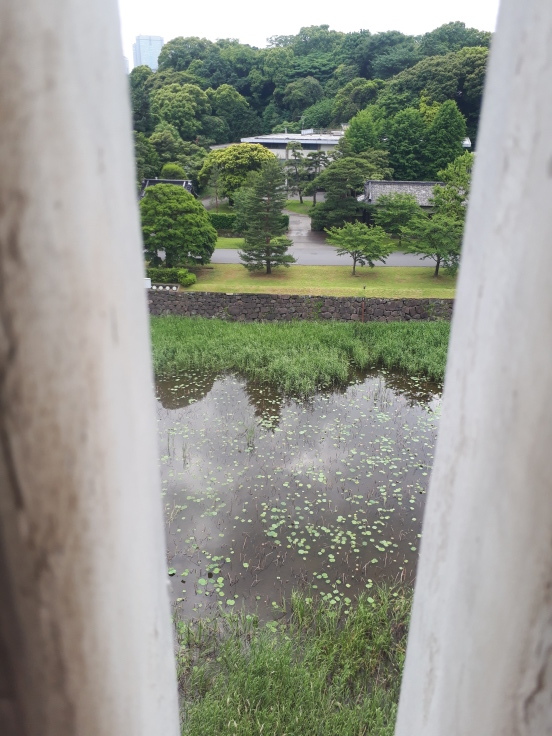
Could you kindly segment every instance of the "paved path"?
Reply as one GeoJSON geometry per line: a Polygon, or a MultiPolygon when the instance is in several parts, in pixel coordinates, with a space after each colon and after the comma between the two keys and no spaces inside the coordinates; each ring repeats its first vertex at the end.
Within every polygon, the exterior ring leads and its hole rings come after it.
{"type": "MultiPolygon", "coordinates": [[[[288,235],[293,242],[293,246],[288,250],[297,260],[298,265],[349,265],[353,262],[349,256],[338,256],[335,247],[327,244],[325,233],[315,232],[310,229],[310,220],[308,216],[287,212],[290,217],[290,225],[288,235]]],[[[421,259],[415,255],[395,252],[388,257],[385,264],[378,263],[377,266],[403,266],[426,267],[431,265],[430,261],[421,259]]],[[[212,263],[240,263],[237,250],[225,249],[217,249],[211,258],[212,263]]]]}

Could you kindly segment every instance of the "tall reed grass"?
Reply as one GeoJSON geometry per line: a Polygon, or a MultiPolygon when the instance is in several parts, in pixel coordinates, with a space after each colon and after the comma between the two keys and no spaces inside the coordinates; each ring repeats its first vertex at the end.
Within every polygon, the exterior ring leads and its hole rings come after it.
{"type": "Polygon", "coordinates": [[[310,395],[318,389],[341,384],[347,380],[352,369],[379,367],[397,370],[438,381],[443,379],[446,360],[450,326],[448,322],[342,323],[301,322],[279,323],[236,323],[213,319],[166,316],[151,318],[154,370],[157,375],[172,374],[189,369],[209,371],[234,371],[259,382],[271,382],[289,395],[310,395]]]}
{"type": "Polygon", "coordinates": [[[182,710],[183,736],[221,736],[226,733],[241,736],[276,735],[301,736],[393,736],[411,601],[411,591],[381,587],[372,592],[372,597],[362,596],[348,612],[341,606],[330,607],[304,594],[294,593],[291,598],[289,620],[279,627],[261,626],[255,615],[225,614],[213,619],[177,623],[177,661],[182,710]]]}

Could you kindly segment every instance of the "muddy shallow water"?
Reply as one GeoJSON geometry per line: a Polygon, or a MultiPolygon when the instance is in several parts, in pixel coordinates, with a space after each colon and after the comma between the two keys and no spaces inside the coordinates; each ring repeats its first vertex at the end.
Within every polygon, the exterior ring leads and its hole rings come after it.
{"type": "Polygon", "coordinates": [[[273,388],[253,384],[233,376],[207,376],[191,373],[157,383],[159,431],[164,502],[167,527],[168,570],[172,598],[186,616],[240,608],[258,611],[263,618],[277,617],[292,589],[308,587],[317,591],[331,606],[340,601],[348,605],[356,595],[378,582],[411,581],[415,573],[425,498],[439,419],[440,387],[417,379],[381,372],[356,376],[342,391],[321,392],[308,401],[285,399],[273,388]]]}

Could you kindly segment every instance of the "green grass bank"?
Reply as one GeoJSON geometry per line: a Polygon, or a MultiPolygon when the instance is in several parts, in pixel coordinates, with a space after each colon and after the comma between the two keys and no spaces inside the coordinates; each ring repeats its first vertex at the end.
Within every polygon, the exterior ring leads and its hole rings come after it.
{"type": "Polygon", "coordinates": [[[444,377],[450,327],[449,322],[340,323],[302,322],[278,323],[233,323],[214,319],[165,316],[151,318],[154,370],[156,375],[174,374],[184,370],[233,371],[256,381],[273,383],[288,395],[306,396],[320,389],[342,384],[348,380],[352,369],[383,367],[439,381],[444,377]]]}
{"type": "Polygon", "coordinates": [[[352,264],[345,266],[307,266],[295,265],[288,268],[276,268],[272,274],[249,272],[240,264],[216,264],[194,269],[198,281],[188,290],[241,293],[304,294],[315,296],[334,296],[396,298],[455,298],[456,277],[444,274],[434,279],[434,268],[416,267],[358,267],[356,276],[352,277],[352,264]]]}
{"type": "Polygon", "coordinates": [[[255,615],[228,614],[212,619],[177,623],[177,663],[182,712],[183,736],[204,736],[277,734],[291,736],[393,736],[411,603],[410,590],[382,588],[360,597],[354,606],[328,605],[303,594],[292,594],[285,623],[270,622],[262,626],[255,615]]]}

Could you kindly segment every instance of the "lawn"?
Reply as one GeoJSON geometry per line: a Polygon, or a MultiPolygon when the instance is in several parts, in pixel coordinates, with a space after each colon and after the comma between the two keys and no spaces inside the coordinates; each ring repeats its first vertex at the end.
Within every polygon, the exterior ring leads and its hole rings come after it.
{"type": "Polygon", "coordinates": [[[195,291],[296,294],[302,294],[316,296],[357,296],[395,298],[453,298],[455,294],[455,277],[443,275],[435,279],[432,267],[395,267],[357,268],[357,275],[353,278],[350,266],[293,266],[287,269],[279,268],[269,276],[263,273],[250,273],[241,264],[213,264],[195,271],[198,278],[197,283],[186,290],[195,291]]]}
{"type": "Polygon", "coordinates": [[[285,209],[297,214],[310,215],[312,207],[312,201],[309,201],[308,198],[304,198],[304,202],[302,204],[297,200],[287,200],[285,205],[285,209]]]}
{"type": "Polygon", "coordinates": [[[217,237],[216,249],[242,249],[244,242],[244,238],[224,237],[217,237]]]}

